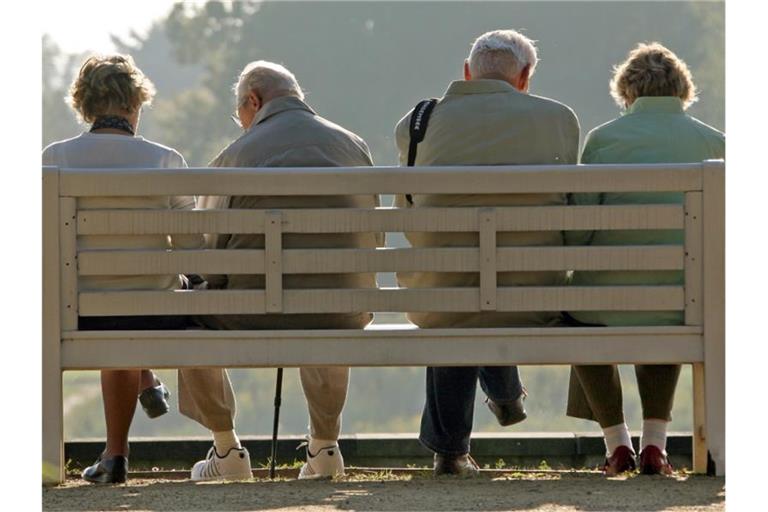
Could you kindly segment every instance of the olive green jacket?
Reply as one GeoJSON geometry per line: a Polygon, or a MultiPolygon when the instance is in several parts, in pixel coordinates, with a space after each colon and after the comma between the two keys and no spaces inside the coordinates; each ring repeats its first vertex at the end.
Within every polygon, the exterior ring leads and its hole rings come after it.
{"type": "MultiPolygon", "coordinates": [[[[415,165],[420,166],[546,164],[576,164],[578,157],[579,125],[576,115],[570,108],[554,100],[521,92],[503,80],[453,81],[433,110],[424,139],[419,145],[415,165]]],[[[413,195],[413,206],[401,195],[396,196],[395,205],[399,207],[553,205],[566,204],[566,194],[552,193],[548,194],[438,195],[413,195]]],[[[525,313],[415,313],[408,313],[409,320],[422,327],[542,325],[551,323],[557,319],[559,312],[525,313]]],[[[399,286],[411,288],[450,287],[475,287],[479,285],[479,275],[475,273],[397,273],[399,286]]],[[[413,247],[478,247],[478,233],[411,233],[405,235],[413,247]]],[[[497,239],[499,246],[547,246],[564,244],[560,231],[500,232],[497,239]]],[[[498,285],[505,286],[563,285],[565,281],[565,272],[503,272],[498,274],[498,285]]],[[[412,110],[400,120],[395,130],[401,165],[406,165],[409,145],[409,127],[412,110]]]]}
{"type": "MultiPolygon", "coordinates": [[[[680,99],[675,97],[641,97],[636,100],[624,115],[592,130],[587,136],[581,159],[581,163],[682,163],[725,158],[724,134],[685,113],[680,99]]],[[[612,231],[566,232],[566,244],[571,245],[636,245],[683,244],[683,232],[679,230],[610,230],[612,231]]],[[[580,272],[573,273],[572,284],[585,286],[602,285],[683,285],[683,271],[604,272],[580,272]]],[[[637,312],[572,312],[572,316],[581,322],[606,325],[674,325],[683,323],[683,311],[637,312]]],[[[569,197],[569,203],[578,205],[601,204],[683,204],[683,193],[630,193],[574,194],[569,197]]]]}

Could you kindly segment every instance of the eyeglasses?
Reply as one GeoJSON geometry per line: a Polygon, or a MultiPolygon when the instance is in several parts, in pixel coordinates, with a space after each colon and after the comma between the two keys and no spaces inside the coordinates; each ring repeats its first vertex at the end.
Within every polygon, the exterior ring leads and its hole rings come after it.
{"type": "MultiPolygon", "coordinates": [[[[242,124],[242,122],[239,116],[239,110],[248,103],[249,99],[247,96],[241,100],[238,104],[233,115],[230,115],[230,119],[241,129],[245,129],[242,124]]],[[[259,106],[264,104],[260,95],[256,94],[256,98],[258,99],[259,106]]],[[[254,93],[255,95],[255,91],[251,91],[254,93]]]]}
{"type": "Polygon", "coordinates": [[[247,96],[246,98],[240,101],[237,106],[234,113],[231,116],[230,114],[230,118],[239,128],[243,129],[242,122],[239,117],[239,113],[238,112],[241,107],[247,103],[247,96]]]}

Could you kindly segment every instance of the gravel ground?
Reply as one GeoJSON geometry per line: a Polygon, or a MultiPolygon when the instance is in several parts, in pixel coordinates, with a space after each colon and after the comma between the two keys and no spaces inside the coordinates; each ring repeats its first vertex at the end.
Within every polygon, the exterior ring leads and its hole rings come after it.
{"type": "Polygon", "coordinates": [[[127,485],[97,486],[72,479],[61,486],[43,489],[43,510],[89,511],[104,510],[114,511],[137,510],[169,511],[174,510],[205,511],[274,511],[303,510],[315,512],[340,511],[419,511],[473,510],[588,511],[639,510],[660,511],[723,511],[725,507],[725,483],[723,478],[696,476],[659,477],[633,476],[608,479],[594,473],[509,474],[499,477],[482,476],[468,479],[403,476],[381,473],[370,475],[349,476],[335,481],[301,482],[291,479],[273,481],[263,480],[229,483],[193,483],[187,480],[153,479],[131,479],[127,485]]]}

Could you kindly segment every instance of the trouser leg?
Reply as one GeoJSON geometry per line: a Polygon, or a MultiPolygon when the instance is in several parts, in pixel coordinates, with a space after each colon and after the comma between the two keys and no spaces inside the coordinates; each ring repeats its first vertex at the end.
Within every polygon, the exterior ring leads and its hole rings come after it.
{"type": "Polygon", "coordinates": [[[671,412],[673,405],[675,392],[681,369],[681,365],[635,365],[635,370],[643,411],[643,419],[657,419],[671,421],[671,412]]]}
{"type": "Polygon", "coordinates": [[[571,389],[570,389],[567,415],[596,421],[604,428],[624,423],[622,391],[618,367],[614,365],[577,365],[572,367],[571,389]]]}
{"type": "Polygon", "coordinates": [[[435,452],[448,455],[460,455],[470,452],[470,439],[473,423],[474,402],[478,377],[480,369],[476,367],[428,367],[426,373],[426,401],[421,422],[420,440],[426,447],[435,452]]]}
{"type": "Polygon", "coordinates": [[[300,368],[300,378],[307,403],[310,420],[310,430],[312,438],[326,440],[337,440],[340,434],[342,413],[346,398],[349,379],[349,367],[325,367],[321,368],[300,368]]]}
{"type": "Polygon", "coordinates": [[[494,366],[492,367],[483,367],[479,368],[479,379],[481,387],[490,400],[497,402],[515,401],[524,391],[517,366],[494,366]]]}
{"type": "Polygon", "coordinates": [[[225,369],[213,368],[187,368],[178,370],[179,400],[179,411],[184,415],[196,421],[210,430],[219,432],[233,430],[236,411],[236,403],[230,380],[225,369]]]}

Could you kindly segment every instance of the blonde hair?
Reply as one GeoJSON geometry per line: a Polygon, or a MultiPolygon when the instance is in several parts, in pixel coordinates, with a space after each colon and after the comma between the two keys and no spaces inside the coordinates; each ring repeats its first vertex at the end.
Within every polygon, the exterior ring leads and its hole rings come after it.
{"type": "Polygon", "coordinates": [[[671,96],[680,98],[683,103],[683,108],[687,108],[697,100],[697,90],[693,82],[692,76],[685,62],[679,58],[670,50],[657,42],[641,43],[629,53],[625,61],[614,68],[614,74],[610,83],[611,94],[616,102],[620,107],[625,108],[641,96],[671,96]]]}
{"type": "Polygon", "coordinates": [[[72,108],[85,123],[92,123],[100,116],[121,111],[131,113],[150,103],[155,93],[155,88],[152,83],[135,64],[131,56],[115,54],[103,56],[91,56],[83,64],[69,91],[69,102],[72,108]]]}
{"type": "Polygon", "coordinates": [[[483,34],[476,39],[471,49],[468,59],[469,68],[473,78],[492,78],[500,76],[513,79],[524,67],[529,66],[529,76],[532,76],[538,61],[537,51],[532,40],[514,30],[495,30],[483,34]]]}

